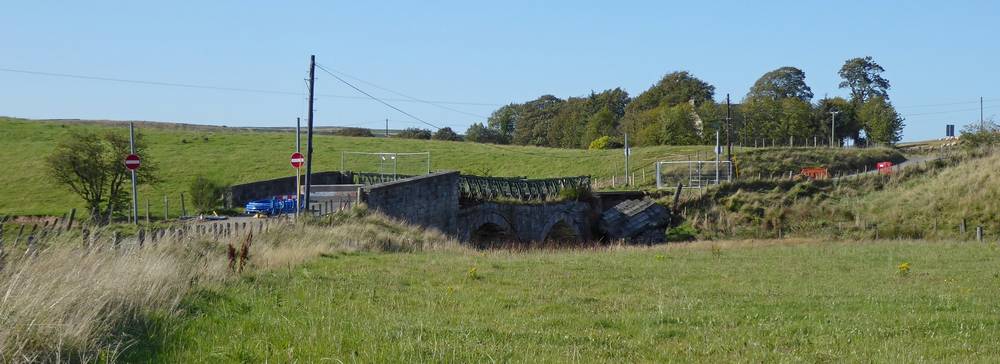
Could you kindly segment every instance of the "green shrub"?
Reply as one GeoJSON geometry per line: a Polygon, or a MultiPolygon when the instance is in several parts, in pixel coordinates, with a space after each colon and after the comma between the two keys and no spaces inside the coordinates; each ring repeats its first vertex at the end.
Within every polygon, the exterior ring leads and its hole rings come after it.
{"type": "Polygon", "coordinates": [[[599,150],[620,148],[623,147],[622,143],[609,136],[603,136],[596,139],[591,142],[588,149],[593,150],[599,150]]]}
{"type": "Polygon", "coordinates": [[[374,136],[370,129],[364,128],[352,127],[343,128],[339,129],[334,132],[335,135],[343,136],[362,137],[374,137],[374,136]]]}
{"type": "Polygon", "coordinates": [[[197,176],[192,182],[188,189],[191,196],[193,205],[198,213],[206,213],[217,209],[222,205],[225,188],[224,186],[203,176],[197,176]]]}
{"type": "Polygon", "coordinates": [[[696,240],[698,232],[689,222],[685,222],[677,227],[668,228],[666,235],[666,240],[669,242],[677,242],[692,241],[696,240]]]}
{"type": "Polygon", "coordinates": [[[428,140],[432,138],[432,134],[430,130],[417,128],[408,128],[396,134],[396,137],[407,139],[417,139],[428,140]]]}

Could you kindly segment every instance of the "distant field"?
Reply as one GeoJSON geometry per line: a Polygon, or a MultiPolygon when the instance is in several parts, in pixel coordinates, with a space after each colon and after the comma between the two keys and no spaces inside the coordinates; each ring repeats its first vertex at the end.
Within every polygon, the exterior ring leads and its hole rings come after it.
{"type": "Polygon", "coordinates": [[[301,267],[253,275],[225,287],[205,288],[185,302],[182,316],[161,321],[136,338],[140,341],[122,358],[126,361],[179,362],[595,362],[997,362],[1000,358],[1000,304],[995,299],[1000,293],[1000,251],[986,244],[889,241],[850,243],[772,242],[707,242],[646,248],[517,253],[501,252],[452,252],[335,254],[301,267]],[[909,272],[901,273],[899,264],[909,263],[909,272]]]}
{"type": "MultiPolygon", "coordinates": [[[[143,123],[137,129],[145,135],[149,146],[148,159],[159,164],[162,184],[141,187],[140,215],[144,213],[145,199],[149,199],[153,216],[162,215],[164,193],[170,196],[171,215],[179,215],[179,193],[184,191],[195,176],[204,175],[224,183],[231,184],[288,176],[294,173],[288,163],[288,158],[294,147],[294,133],[245,130],[175,124],[143,123]]],[[[378,138],[361,138],[320,135],[315,137],[316,160],[313,167],[315,171],[340,170],[341,151],[386,152],[431,152],[432,170],[459,170],[465,173],[511,176],[547,177],[589,175],[605,179],[623,168],[622,150],[595,151],[481,144],[471,143],[378,138]]],[[[126,124],[81,122],[47,122],[0,118],[0,143],[5,149],[0,158],[0,214],[37,215],[62,215],[72,207],[81,207],[80,200],[64,188],[54,184],[46,178],[43,161],[54,143],[68,136],[72,130],[116,130],[127,134],[126,124]]],[[[685,159],[699,152],[706,156],[712,149],[706,146],[676,147],[634,148],[632,160],[635,173],[640,177],[643,166],[650,175],[652,162],[661,159],[685,159]]],[[[379,167],[373,156],[367,163],[354,158],[346,169],[376,171],[379,167]]],[[[399,173],[419,173],[424,167],[423,161],[412,163],[401,163],[399,173]]]]}

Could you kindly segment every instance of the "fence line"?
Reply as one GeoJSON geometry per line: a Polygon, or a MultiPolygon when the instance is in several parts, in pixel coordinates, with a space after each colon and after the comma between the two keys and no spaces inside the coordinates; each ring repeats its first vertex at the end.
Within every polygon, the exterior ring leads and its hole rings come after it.
{"type": "Polygon", "coordinates": [[[517,177],[486,177],[466,175],[461,175],[459,179],[459,187],[461,195],[464,199],[481,200],[493,200],[501,198],[520,200],[544,200],[558,197],[563,190],[570,189],[581,189],[589,191],[591,184],[590,176],[569,177],[531,180],[517,177]]]}

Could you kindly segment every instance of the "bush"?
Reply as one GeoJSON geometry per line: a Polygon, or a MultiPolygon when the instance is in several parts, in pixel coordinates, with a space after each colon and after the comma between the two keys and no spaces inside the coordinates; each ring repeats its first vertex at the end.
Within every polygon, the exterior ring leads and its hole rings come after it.
{"type": "Polygon", "coordinates": [[[339,129],[334,132],[335,135],[343,136],[364,137],[374,137],[374,136],[370,129],[353,127],[349,127],[347,128],[343,128],[339,129]]]}
{"type": "Polygon", "coordinates": [[[189,192],[191,196],[193,205],[198,213],[206,213],[215,210],[221,206],[223,201],[223,195],[226,187],[203,176],[197,176],[192,182],[189,188],[189,192]]]}
{"type": "Polygon", "coordinates": [[[432,138],[436,140],[455,141],[460,141],[462,138],[449,127],[445,127],[440,129],[434,133],[432,138]]]}
{"type": "Polygon", "coordinates": [[[408,128],[395,135],[400,138],[411,139],[420,139],[427,140],[431,139],[432,135],[431,131],[426,129],[414,128],[408,128]]]}
{"type": "Polygon", "coordinates": [[[466,130],[466,140],[469,141],[479,143],[506,144],[501,134],[497,129],[485,126],[481,123],[474,123],[466,130]]]}
{"type": "Polygon", "coordinates": [[[687,222],[685,222],[679,226],[668,229],[666,233],[666,240],[669,242],[677,242],[692,241],[696,240],[698,232],[696,228],[695,228],[687,222]]]}
{"type": "Polygon", "coordinates": [[[588,149],[593,150],[615,149],[623,147],[623,144],[609,136],[603,136],[596,139],[591,142],[588,149]]]}

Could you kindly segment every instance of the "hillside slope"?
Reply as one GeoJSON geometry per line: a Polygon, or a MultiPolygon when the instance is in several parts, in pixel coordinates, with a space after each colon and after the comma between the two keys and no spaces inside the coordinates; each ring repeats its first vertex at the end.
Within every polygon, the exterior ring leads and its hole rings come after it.
{"type": "MultiPolygon", "coordinates": [[[[177,210],[180,195],[196,175],[203,175],[228,184],[289,176],[295,173],[287,161],[294,145],[294,133],[159,123],[140,123],[137,128],[145,137],[150,148],[146,160],[159,164],[161,184],[140,187],[140,214],[144,214],[145,200],[149,199],[153,216],[162,216],[164,194],[169,196],[171,209],[177,210]]],[[[623,157],[621,149],[597,151],[387,138],[362,138],[319,135],[315,137],[314,171],[340,170],[342,151],[380,152],[431,152],[431,170],[454,170],[481,175],[545,177],[591,175],[604,180],[621,170],[623,157]]],[[[127,134],[127,124],[114,122],[32,121],[0,117],[0,145],[4,145],[4,153],[0,153],[0,187],[0,214],[62,215],[74,207],[81,207],[80,200],[63,187],[55,185],[46,176],[44,158],[55,144],[75,130],[116,131],[127,134]]],[[[705,146],[633,148],[633,171],[639,176],[643,167],[650,173],[653,161],[660,159],[685,159],[696,153],[707,154],[712,148],[705,146]]],[[[377,171],[380,163],[375,156],[364,160],[354,157],[347,162],[347,169],[358,171],[377,171]]],[[[427,168],[423,159],[412,159],[399,162],[399,174],[421,174],[427,168]]]]}
{"type": "Polygon", "coordinates": [[[892,176],[870,175],[838,181],[746,181],[708,190],[683,202],[688,222],[706,238],[721,237],[829,236],[851,238],[919,238],[964,239],[974,237],[975,226],[984,226],[988,240],[1000,238],[1000,185],[991,179],[1000,165],[1000,153],[981,158],[940,160],[914,166],[892,176]],[[960,233],[959,226],[964,218],[967,226],[965,235],[960,233]]]}

